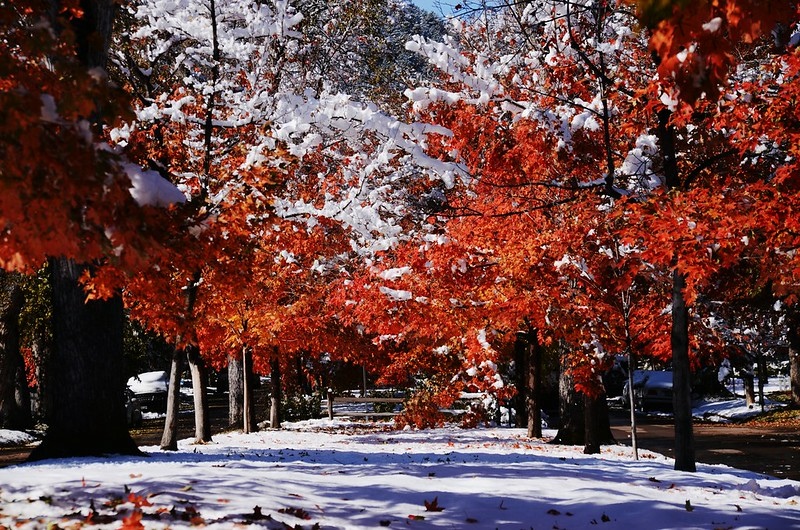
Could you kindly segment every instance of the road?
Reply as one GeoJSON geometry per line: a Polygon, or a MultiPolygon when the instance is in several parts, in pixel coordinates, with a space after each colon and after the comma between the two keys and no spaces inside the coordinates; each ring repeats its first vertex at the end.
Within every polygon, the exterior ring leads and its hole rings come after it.
{"type": "MultiPolygon", "coordinates": [[[[703,463],[722,464],[782,478],[788,478],[800,481],[800,432],[795,428],[778,426],[764,427],[695,423],[694,429],[696,460],[703,463]]],[[[669,418],[640,418],[637,430],[639,447],[670,456],[673,454],[674,431],[669,418]]],[[[159,445],[164,420],[145,420],[143,427],[132,432],[135,441],[140,445],[159,445]]],[[[630,445],[629,417],[622,411],[612,411],[612,432],[619,443],[630,445]]],[[[14,448],[0,448],[0,467],[22,462],[30,452],[29,448],[18,447],[14,448]]],[[[212,432],[221,432],[225,427],[227,410],[224,403],[212,399],[212,432]]],[[[180,418],[180,437],[187,437],[193,434],[193,414],[182,414],[180,418]]]]}
{"type": "MultiPolygon", "coordinates": [[[[781,478],[787,478],[800,481],[800,432],[795,428],[782,426],[754,427],[732,424],[695,423],[693,429],[695,444],[695,457],[697,462],[713,464],[723,464],[781,478]]],[[[654,451],[672,457],[674,450],[674,429],[670,418],[639,418],[637,428],[638,447],[654,451]]],[[[628,414],[612,413],[612,432],[619,443],[630,445],[630,427],[628,414]]]]}

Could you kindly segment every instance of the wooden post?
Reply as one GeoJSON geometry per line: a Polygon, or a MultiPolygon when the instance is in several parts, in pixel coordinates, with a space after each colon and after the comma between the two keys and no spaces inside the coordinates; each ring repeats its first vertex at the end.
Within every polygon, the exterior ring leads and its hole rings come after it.
{"type": "Polygon", "coordinates": [[[334,396],[331,388],[327,388],[327,408],[329,420],[333,420],[334,416],[333,407],[334,396]]]}

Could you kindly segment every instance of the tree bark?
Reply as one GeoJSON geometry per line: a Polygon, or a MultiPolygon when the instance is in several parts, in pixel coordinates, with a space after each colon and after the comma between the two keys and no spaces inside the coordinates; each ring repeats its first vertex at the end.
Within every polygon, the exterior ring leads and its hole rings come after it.
{"type": "Polygon", "coordinates": [[[787,333],[789,345],[789,349],[788,353],[789,357],[790,393],[791,403],[795,406],[800,407],[800,311],[791,306],[787,311],[787,333]]]}
{"type": "Polygon", "coordinates": [[[19,346],[19,318],[24,302],[24,295],[21,286],[4,271],[0,271],[0,284],[4,288],[0,292],[0,428],[21,430],[32,427],[31,408],[24,363],[19,346]]]}
{"type": "Polygon", "coordinates": [[[568,371],[566,364],[566,356],[562,355],[559,379],[559,429],[552,443],[571,445],[580,445],[584,443],[585,432],[584,399],[574,388],[574,382],[568,371]]]}
{"type": "Polygon", "coordinates": [[[271,393],[270,400],[271,404],[270,413],[270,427],[277,429],[281,427],[281,403],[282,397],[280,360],[275,356],[270,362],[271,393]]]}
{"type": "Polygon", "coordinates": [[[47,370],[50,362],[52,348],[51,341],[43,335],[35,336],[31,345],[32,354],[35,364],[36,384],[32,407],[35,421],[48,424],[52,408],[52,392],[48,384],[47,370]]]}
{"type": "Polygon", "coordinates": [[[173,352],[170,368],[170,377],[168,385],[166,418],[161,443],[161,450],[177,451],[178,447],[177,443],[179,435],[178,422],[180,406],[180,381],[184,366],[184,361],[186,357],[186,351],[176,348],[173,352]]]}
{"type": "Polygon", "coordinates": [[[514,379],[517,393],[514,399],[515,426],[520,427],[527,426],[528,422],[527,411],[527,369],[526,365],[527,361],[527,342],[525,339],[526,332],[518,330],[514,344],[514,358],[515,368],[514,379]]]}
{"type": "Polygon", "coordinates": [[[766,358],[763,353],[758,353],[757,363],[758,377],[759,381],[758,386],[759,404],[763,413],[765,410],[765,404],[764,387],[768,379],[766,358]]]}
{"type": "Polygon", "coordinates": [[[228,415],[229,429],[243,429],[244,425],[243,421],[244,417],[244,365],[240,356],[228,356],[228,363],[229,408],[228,415]]]}
{"type": "Polygon", "coordinates": [[[600,397],[592,397],[584,394],[583,399],[583,418],[584,432],[583,453],[589,455],[595,455],[600,454],[600,397]]]}
{"type": "Polygon", "coordinates": [[[741,374],[744,386],[745,402],[748,407],[752,408],[755,403],[755,377],[753,372],[749,370],[745,370],[741,374]]]}
{"type": "Polygon", "coordinates": [[[123,327],[124,317],[121,297],[117,296],[105,301],[94,300],[85,302],[85,293],[78,280],[84,268],[65,258],[51,259],[53,303],[53,348],[51,362],[48,372],[54,397],[49,426],[43,441],[30,455],[29,460],[60,457],[98,455],[112,453],[141,454],[128,432],[125,410],[125,384],[122,367],[123,327]]]}
{"type": "Polygon", "coordinates": [[[244,372],[243,379],[244,386],[243,391],[243,433],[249,433],[255,431],[255,417],[254,396],[253,392],[254,386],[254,378],[252,357],[252,353],[249,347],[244,346],[242,350],[242,355],[244,372]]]}
{"type": "Polygon", "coordinates": [[[195,432],[195,443],[199,444],[212,442],[210,425],[209,408],[207,392],[208,382],[208,377],[207,368],[196,346],[187,348],[189,365],[191,375],[194,398],[195,432]]]}
{"type": "Polygon", "coordinates": [[[684,292],[686,285],[686,277],[676,269],[673,274],[672,317],[671,343],[672,347],[673,389],[673,408],[675,428],[675,469],[681,471],[696,472],[693,433],[690,376],[690,362],[688,352],[688,309],[685,303],[684,292]]]}
{"type": "Polygon", "coordinates": [[[542,438],[542,427],[541,406],[539,397],[541,389],[541,380],[542,350],[538,338],[538,331],[534,329],[527,334],[528,342],[526,350],[527,355],[526,370],[526,383],[527,434],[529,438],[542,438]]]}
{"type": "Polygon", "coordinates": [[[629,341],[628,348],[628,371],[627,375],[628,387],[628,393],[627,397],[630,407],[630,427],[632,448],[635,460],[639,460],[637,427],[635,403],[634,382],[634,375],[636,367],[636,357],[632,350],[629,341]]]}
{"type": "Polygon", "coordinates": [[[229,402],[229,426],[233,429],[242,429],[244,433],[253,432],[255,423],[255,409],[253,405],[253,395],[254,381],[252,359],[252,355],[249,348],[245,346],[242,350],[241,356],[230,356],[228,366],[229,402]]]}

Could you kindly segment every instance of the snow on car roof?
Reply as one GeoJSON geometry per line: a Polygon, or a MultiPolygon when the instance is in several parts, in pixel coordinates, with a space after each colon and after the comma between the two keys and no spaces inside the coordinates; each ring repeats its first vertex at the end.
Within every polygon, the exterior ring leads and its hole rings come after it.
{"type": "Polygon", "coordinates": [[[151,372],[146,372],[130,378],[127,382],[127,386],[135,393],[140,394],[140,393],[161,392],[166,391],[167,387],[167,375],[165,371],[153,371],[151,372]]]}

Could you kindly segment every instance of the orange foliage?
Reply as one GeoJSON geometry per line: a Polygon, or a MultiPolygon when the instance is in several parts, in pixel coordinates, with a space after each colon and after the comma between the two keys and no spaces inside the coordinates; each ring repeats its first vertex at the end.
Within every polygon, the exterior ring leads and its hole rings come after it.
{"type": "MultiPolygon", "coordinates": [[[[154,225],[165,224],[164,213],[153,208],[140,208],[128,192],[131,184],[121,167],[119,154],[98,144],[103,132],[87,118],[112,126],[130,114],[127,98],[97,71],[87,71],[76,58],[70,21],[83,15],[77,2],[62,2],[58,18],[61,30],[58,34],[41,22],[51,5],[37,0],[16,0],[0,6],[0,24],[4,38],[0,44],[0,87],[0,159],[4,160],[0,184],[0,267],[31,272],[50,256],[66,256],[85,262],[106,258],[119,270],[129,272],[142,268],[159,245],[154,225]]],[[[108,296],[108,287],[96,285],[96,296],[108,296]]],[[[107,279],[119,287],[119,277],[107,279]]]]}
{"type": "Polygon", "coordinates": [[[717,99],[731,69],[736,64],[735,49],[741,43],[749,44],[770,33],[780,23],[787,29],[797,11],[797,3],[787,0],[636,0],[640,16],[651,29],[650,45],[655,54],[660,58],[659,74],[661,81],[668,87],[672,82],[679,91],[682,100],[692,105],[704,94],[713,101],[717,99]]]}

